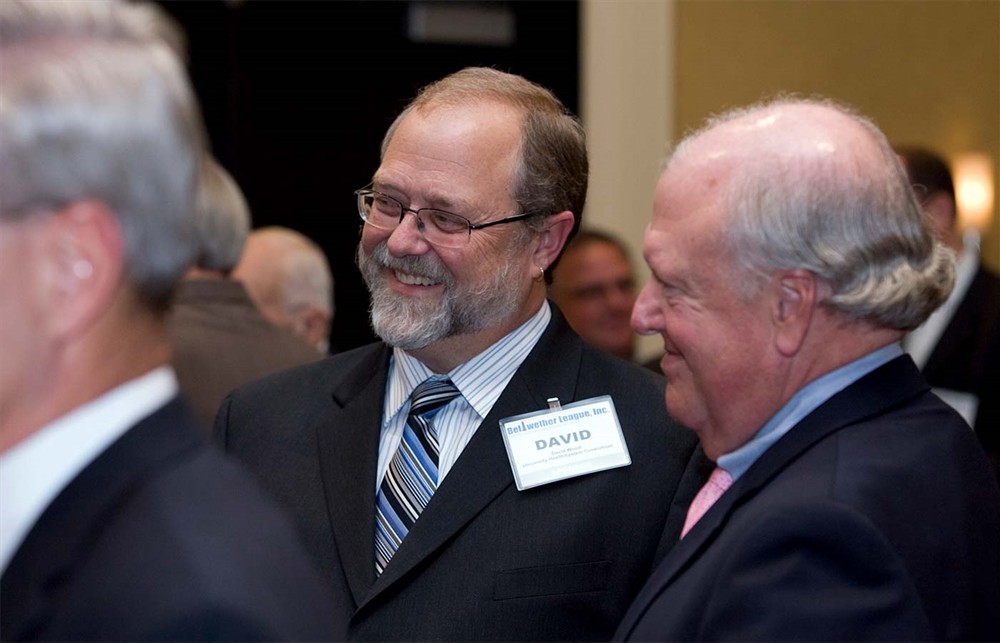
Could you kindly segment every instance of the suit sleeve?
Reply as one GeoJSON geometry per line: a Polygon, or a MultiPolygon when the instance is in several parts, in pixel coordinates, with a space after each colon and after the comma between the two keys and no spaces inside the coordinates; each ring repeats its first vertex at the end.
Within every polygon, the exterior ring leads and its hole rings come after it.
{"type": "Polygon", "coordinates": [[[707,601],[698,639],[730,640],[930,640],[933,634],[911,578],[894,550],[872,523],[847,507],[830,503],[821,505],[789,506],[787,511],[767,515],[732,544],[721,560],[717,584],[707,601]]]}

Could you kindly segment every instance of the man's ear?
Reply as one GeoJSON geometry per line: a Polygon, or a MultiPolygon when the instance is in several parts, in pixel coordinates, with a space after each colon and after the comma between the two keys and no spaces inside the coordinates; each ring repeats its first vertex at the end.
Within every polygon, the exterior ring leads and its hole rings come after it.
{"type": "Polygon", "coordinates": [[[818,304],[819,292],[819,284],[814,273],[801,269],[780,271],[775,280],[776,296],[773,303],[772,320],[775,331],[775,344],[780,353],[790,358],[798,352],[805,340],[818,304]]]}
{"type": "Polygon", "coordinates": [[[533,258],[535,266],[544,271],[554,262],[564,246],[574,224],[575,218],[572,212],[564,211],[557,214],[548,216],[545,220],[545,228],[541,234],[533,258]]]}
{"type": "Polygon", "coordinates": [[[299,322],[301,325],[301,331],[310,344],[315,346],[328,339],[332,320],[332,316],[327,312],[314,305],[310,304],[303,310],[299,316],[299,322]]]}
{"type": "Polygon", "coordinates": [[[107,205],[100,201],[86,200],[72,203],[55,212],[49,224],[48,234],[53,297],[52,308],[54,316],[52,326],[59,337],[71,338],[80,335],[92,326],[110,306],[119,288],[124,271],[124,239],[120,224],[107,205]]]}

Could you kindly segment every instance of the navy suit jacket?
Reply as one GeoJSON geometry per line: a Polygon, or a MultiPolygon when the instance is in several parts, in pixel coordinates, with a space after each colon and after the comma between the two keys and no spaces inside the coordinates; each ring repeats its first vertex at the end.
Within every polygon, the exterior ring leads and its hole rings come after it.
{"type": "Polygon", "coordinates": [[[203,431],[186,406],[177,398],[129,430],[75,477],[45,510],[11,560],[0,581],[0,638],[7,640],[307,640],[342,638],[345,624],[328,608],[333,599],[307,558],[291,524],[242,469],[204,442],[203,431]]]}
{"type": "Polygon", "coordinates": [[[615,635],[616,640],[1000,640],[1000,490],[971,431],[961,418],[930,392],[909,356],[903,356],[872,372],[821,405],[760,457],[663,560],[632,606],[615,635]]]}
{"type": "Polygon", "coordinates": [[[701,483],[696,471],[681,485],[682,475],[695,447],[694,436],[668,419],[664,407],[662,378],[585,345],[554,309],[553,321],[499,398],[380,577],[376,578],[374,563],[375,490],[377,459],[390,348],[380,342],[272,377],[238,390],[223,404],[216,422],[216,434],[296,516],[316,561],[341,590],[351,638],[393,640],[607,640],[659,557],[661,540],[669,546],[676,542],[685,508],[701,483]],[[614,400],[633,464],[522,491],[517,491],[498,426],[499,419],[547,408],[546,398],[558,397],[564,404],[608,393],[614,400]]]}

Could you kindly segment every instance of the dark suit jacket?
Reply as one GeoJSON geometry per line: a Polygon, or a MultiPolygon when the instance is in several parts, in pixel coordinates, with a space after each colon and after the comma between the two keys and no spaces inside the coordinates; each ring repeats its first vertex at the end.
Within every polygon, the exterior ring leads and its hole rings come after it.
{"type": "Polygon", "coordinates": [[[978,444],[962,419],[930,392],[910,358],[904,355],[867,375],[820,406],[767,451],[717,502],[660,564],[632,606],[615,636],[619,640],[937,640],[1000,639],[1000,491],[978,444]]]}
{"type": "Polygon", "coordinates": [[[344,623],[328,608],[333,599],[311,565],[287,518],[265,497],[246,473],[205,442],[192,414],[177,398],[125,433],[73,480],[45,510],[11,560],[0,581],[0,637],[4,640],[313,640],[343,637],[344,623]]]}
{"type": "Polygon", "coordinates": [[[993,460],[1000,476],[1000,277],[981,267],[923,368],[923,375],[931,385],[976,394],[979,399],[979,407],[974,428],[981,442],[993,460]]]}
{"type": "Polygon", "coordinates": [[[269,374],[318,360],[322,357],[317,350],[285,330],[272,325],[256,308],[240,282],[231,280],[196,279],[181,282],[173,304],[167,327],[173,352],[172,362],[182,392],[195,410],[208,433],[223,397],[239,386],[269,374]]]}
{"type": "Polygon", "coordinates": [[[664,529],[670,544],[676,541],[686,506],[702,482],[694,478],[678,493],[678,485],[695,445],[694,437],[666,418],[662,382],[649,372],[585,346],[556,310],[551,324],[502,394],[379,579],[374,568],[374,505],[377,457],[390,347],[377,343],[247,386],[227,398],[216,421],[216,434],[296,516],[314,556],[345,597],[351,638],[394,640],[564,640],[607,639],[653,566],[664,529]],[[518,492],[497,424],[501,418],[547,408],[546,398],[557,396],[564,404],[604,394],[612,395],[632,458],[631,465],[518,492]]]}

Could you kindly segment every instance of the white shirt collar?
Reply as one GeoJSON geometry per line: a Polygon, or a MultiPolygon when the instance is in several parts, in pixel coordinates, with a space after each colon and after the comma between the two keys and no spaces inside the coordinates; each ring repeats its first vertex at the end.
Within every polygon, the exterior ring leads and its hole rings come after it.
{"type": "Polygon", "coordinates": [[[0,455],[0,571],[4,570],[37,519],[58,495],[79,473],[131,427],[177,395],[178,385],[174,372],[167,366],[162,366],[121,385],[62,416],[0,455]]]}
{"type": "MultiPolygon", "coordinates": [[[[486,416],[502,390],[546,329],[551,319],[551,312],[547,299],[529,320],[471,359],[455,367],[448,376],[462,395],[481,417],[486,416]],[[497,387],[489,384],[503,383],[497,392],[497,387]]],[[[401,349],[394,348],[390,369],[383,419],[386,424],[400,411],[417,385],[436,374],[421,362],[401,349]]]]}

